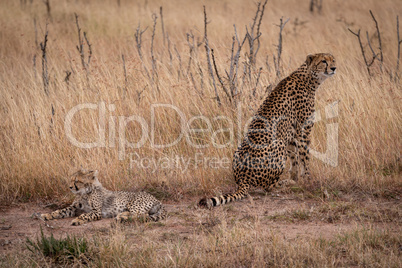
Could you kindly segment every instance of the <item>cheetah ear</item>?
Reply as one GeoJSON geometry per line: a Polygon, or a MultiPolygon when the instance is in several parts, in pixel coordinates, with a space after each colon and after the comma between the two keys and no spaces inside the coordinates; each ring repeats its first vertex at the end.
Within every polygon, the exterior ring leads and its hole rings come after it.
{"type": "Polygon", "coordinates": [[[97,180],[98,172],[98,170],[91,170],[89,171],[84,175],[88,178],[86,179],[93,180],[97,180]]]}
{"type": "Polygon", "coordinates": [[[309,66],[313,60],[314,56],[315,55],[309,54],[306,59],[306,63],[308,67],[309,66]]]}

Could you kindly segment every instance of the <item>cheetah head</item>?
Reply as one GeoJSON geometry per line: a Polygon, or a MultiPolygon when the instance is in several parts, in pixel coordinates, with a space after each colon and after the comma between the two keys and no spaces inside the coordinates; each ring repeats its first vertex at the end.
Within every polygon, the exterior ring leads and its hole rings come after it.
{"type": "Polygon", "coordinates": [[[334,56],[328,53],[320,53],[316,54],[311,54],[307,56],[306,60],[307,70],[311,71],[312,74],[318,78],[319,82],[323,82],[326,79],[334,75],[336,71],[336,64],[334,56]]]}
{"type": "Polygon", "coordinates": [[[90,193],[94,188],[102,186],[97,177],[98,176],[98,172],[97,170],[93,171],[89,171],[82,169],[72,174],[74,175],[71,175],[70,183],[69,187],[72,192],[79,195],[90,193]]]}

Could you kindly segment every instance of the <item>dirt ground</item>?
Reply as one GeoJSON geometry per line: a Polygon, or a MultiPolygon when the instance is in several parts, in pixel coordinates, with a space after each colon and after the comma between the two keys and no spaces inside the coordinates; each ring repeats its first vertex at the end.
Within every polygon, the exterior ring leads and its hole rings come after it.
{"type": "MultiPolygon", "coordinates": [[[[153,231],[165,235],[188,237],[194,235],[201,228],[210,228],[221,223],[222,219],[232,223],[236,221],[258,220],[273,232],[282,234],[285,239],[291,240],[303,236],[313,237],[330,238],[353,229],[360,225],[368,224],[373,227],[380,229],[385,229],[391,233],[400,234],[402,230],[401,219],[401,205],[399,200],[392,201],[382,200],[366,200],[360,203],[356,201],[346,203],[349,207],[353,204],[353,210],[343,208],[339,211],[325,211],[325,201],[308,199],[304,201],[293,195],[280,195],[276,194],[260,195],[254,195],[250,198],[210,210],[196,208],[196,202],[199,198],[189,199],[179,203],[165,203],[169,214],[163,224],[154,226],[153,231]],[[361,215],[366,215],[367,219],[362,218],[361,215]],[[369,211],[374,213],[371,217],[369,211]]],[[[75,235],[104,232],[111,228],[112,219],[105,219],[80,226],[71,226],[71,218],[46,222],[31,216],[35,213],[53,211],[48,206],[30,203],[23,203],[7,207],[0,207],[0,253],[5,254],[17,248],[29,238],[34,238],[39,235],[41,226],[46,234],[52,233],[56,237],[75,234],[75,235]]]]}

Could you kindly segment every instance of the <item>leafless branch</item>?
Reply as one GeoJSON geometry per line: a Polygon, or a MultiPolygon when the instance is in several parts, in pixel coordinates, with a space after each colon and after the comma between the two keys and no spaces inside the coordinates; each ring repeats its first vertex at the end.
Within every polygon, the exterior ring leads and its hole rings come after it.
{"type": "Polygon", "coordinates": [[[171,69],[173,64],[172,61],[173,63],[173,58],[171,50],[171,41],[170,41],[168,33],[167,32],[166,37],[168,44],[169,61],[169,65],[171,69]]]}
{"type": "Polygon", "coordinates": [[[371,50],[373,55],[372,62],[368,64],[371,66],[374,62],[374,61],[377,57],[379,55],[375,54],[375,53],[371,45],[370,39],[367,31],[366,30],[366,35],[368,44],[370,49],[371,50]]]}
{"type": "Polygon", "coordinates": [[[37,77],[36,62],[36,54],[34,54],[33,59],[33,63],[34,75],[36,79],[37,77]]]}
{"type": "Polygon", "coordinates": [[[138,54],[140,58],[142,65],[149,80],[153,80],[152,79],[146,66],[145,65],[143,58],[142,49],[142,35],[148,28],[148,27],[143,30],[141,30],[141,27],[140,22],[139,24],[134,35],[135,37],[136,45],[138,54]]]}
{"type": "Polygon", "coordinates": [[[89,50],[89,53],[87,62],[87,66],[89,66],[92,55],[92,45],[89,43],[86,32],[83,33],[83,34],[89,50]]]}
{"type": "Polygon", "coordinates": [[[74,12],[75,16],[77,29],[78,33],[78,37],[79,43],[76,47],[80,54],[81,60],[82,65],[84,70],[87,70],[87,64],[85,62],[85,53],[83,47],[83,43],[81,35],[81,29],[79,25],[78,15],[75,13],[74,12]]]}
{"type": "Polygon", "coordinates": [[[232,97],[224,84],[222,79],[219,74],[216,64],[214,53],[214,51],[212,48],[211,51],[213,64],[217,78],[221,85],[230,102],[232,102],[232,97]]]}
{"type": "Polygon", "coordinates": [[[36,18],[34,18],[34,26],[35,40],[35,46],[38,47],[39,47],[38,44],[37,29],[36,18]]]}
{"type": "Polygon", "coordinates": [[[255,96],[256,92],[258,86],[261,73],[262,69],[262,67],[260,67],[257,75],[256,84],[253,92],[253,96],[255,96]]]}
{"type": "Polygon", "coordinates": [[[220,107],[221,104],[220,98],[217,91],[217,90],[211,62],[210,57],[210,49],[207,34],[207,20],[206,9],[204,5],[204,30],[205,28],[204,35],[204,40],[206,52],[209,73],[212,80],[215,92],[217,102],[220,107]]]}
{"type": "Polygon", "coordinates": [[[231,51],[230,66],[229,73],[226,71],[227,78],[230,84],[230,93],[232,98],[238,94],[238,84],[237,80],[238,76],[238,71],[239,63],[238,65],[241,50],[247,38],[247,34],[241,42],[240,41],[237,34],[236,26],[234,24],[234,35],[232,38],[232,46],[231,51]],[[235,49],[235,45],[237,45],[237,50],[235,53],[234,47],[235,49]]]}
{"type": "MultiPolygon", "coordinates": [[[[268,1],[269,0],[266,0],[263,5],[261,11],[261,13],[258,25],[257,26],[257,32],[256,30],[257,36],[260,36],[261,35],[260,28],[262,22],[263,14],[264,16],[265,7],[268,1]]],[[[260,48],[260,40],[261,39],[257,38],[257,47],[254,55],[255,59],[257,55],[260,48]]]]}
{"type": "Polygon", "coordinates": [[[399,68],[400,56],[400,50],[402,49],[400,49],[402,41],[400,38],[399,27],[399,18],[397,15],[397,35],[398,47],[397,62],[396,71],[396,75],[398,75],[399,68]]]}
{"type": "Polygon", "coordinates": [[[189,73],[190,69],[194,51],[195,47],[195,41],[193,33],[190,30],[190,33],[187,33],[186,36],[187,43],[189,47],[189,59],[187,69],[187,76],[189,73]]]}
{"type": "Polygon", "coordinates": [[[266,4],[267,4],[268,0],[265,0],[265,1],[261,8],[261,3],[260,1],[257,5],[257,9],[254,19],[253,17],[253,22],[250,27],[250,31],[249,33],[247,26],[246,29],[247,33],[245,34],[248,36],[249,44],[249,62],[250,64],[248,70],[249,76],[251,75],[251,71],[250,67],[255,66],[257,53],[260,47],[260,43],[259,38],[261,35],[260,28],[262,21],[266,4]],[[254,31],[255,27],[257,24],[257,29],[255,33],[254,31]],[[256,46],[258,47],[255,47],[255,42],[257,42],[256,46]],[[257,23],[258,20],[258,25],[257,23]]]}
{"type": "Polygon", "coordinates": [[[47,56],[46,52],[47,46],[48,36],[47,23],[46,26],[46,30],[43,44],[41,41],[40,45],[40,48],[42,52],[42,76],[43,80],[44,90],[47,96],[49,96],[49,79],[48,75],[47,56]]]}
{"type": "Polygon", "coordinates": [[[276,74],[277,78],[280,78],[280,68],[282,49],[282,32],[286,24],[290,19],[289,17],[286,21],[283,21],[283,17],[281,17],[279,26],[278,24],[277,26],[279,27],[279,36],[277,50],[277,57],[275,62],[275,58],[274,57],[274,61],[276,69],[276,74]]]}
{"type": "Polygon", "coordinates": [[[175,48],[176,55],[179,61],[178,77],[178,79],[180,78],[180,74],[183,73],[182,68],[182,62],[180,54],[178,50],[177,49],[176,45],[174,45],[174,50],[175,48]]]}
{"type": "Polygon", "coordinates": [[[153,14],[152,16],[154,24],[153,25],[153,29],[151,43],[151,52],[152,70],[152,77],[154,81],[155,76],[158,76],[156,68],[156,60],[154,54],[153,48],[154,48],[155,30],[156,30],[157,18],[158,18],[156,14],[153,14]]]}
{"type": "Polygon", "coordinates": [[[136,30],[135,35],[134,33],[136,43],[137,51],[142,62],[143,62],[143,56],[141,47],[142,45],[142,35],[148,28],[148,27],[141,31],[141,27],[140,24],[139,24],[136,30]]]}
{"type": "Polygon", "coordinates": [[[165,46],[165,38],[166,40],[164,25],[163,14],[163,10],[162,6],[160,6],[160,10],[161,24],[162,31],[163,37],[163,43],[165,46]]]}
{"type": "Polygon", "coordinates": [[[373,64],[376,57],[375,53],[371,62],[368,62],[367,57],[366,59],[364,48],[361,39],[360,32],[360,28],[357,33],[352,31],[349,27],[348,29],[351,33],[357,37],[360,47],[363,58],[368,72],[369,76],[371,76],[370,68],[372,64],[373,64]]]}
{"type": "Polygon", "coordinates": [[[72,73],[72,72],[68,70],[64,72],[66,73],[66,75],[64,80],[67,84],[68,85],[69,84],[69,80],[72,73]]]}
{"type": "Polygon", "coordinates": [[[125,83],[124,86],[124,97],[126,96],[127,90],[127,86],[128,82],[126,68],[125,62],[125,58],[123,54],[121,55],[122,57],[123,66],[124,78],[125,83]]]}
{"type": "Polygon", "coordinates": [[[322,8],[322,4],[323,0],[311,0],[310,3],[310,12],[314,12],[314,8],[316,7],[318,11],[318,13],[321,13],[322,8]]]}
{"type": "Polygon", "coordinates": [[[46,7],[47,13],[48,18],[51,19],[52,17],[51,18],[51,13],[50,0],[43,0],[43,4],[44,3],[46,7]]]}
{"type": "Polygon", "coordinates": [[[383,58],[382,44],[381,39],[380,32],[379,28],[378,23],[371,10],[369,11],[375,23],[377,32],[379,45],[380,55],[380,69],[382,72],[383,58]]]}

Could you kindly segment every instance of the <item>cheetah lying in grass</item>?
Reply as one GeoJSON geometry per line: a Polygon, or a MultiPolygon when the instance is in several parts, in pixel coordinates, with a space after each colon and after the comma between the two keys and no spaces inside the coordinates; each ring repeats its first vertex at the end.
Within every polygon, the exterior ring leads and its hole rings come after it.
{"type": "Polygon", "coordinates": [[[42,219],[49,220],[61,218],[79,216],[72,221],[72,225],[80,225],[92,221],[113,217],[119,222],[127,220],[133,217],[144,215],[150,220],[157,221],[166,217],[166,212],[162,204],[153,196],[144,192],[124,192],[120,191],[116,192],[110,191],[104,188],[98,180],[98,171],[92,171],[80,170],[72,175],[69,188],[76,196],[75,200],[69,207],[52,212],[48,214],[41,214],[42,219]]]}

